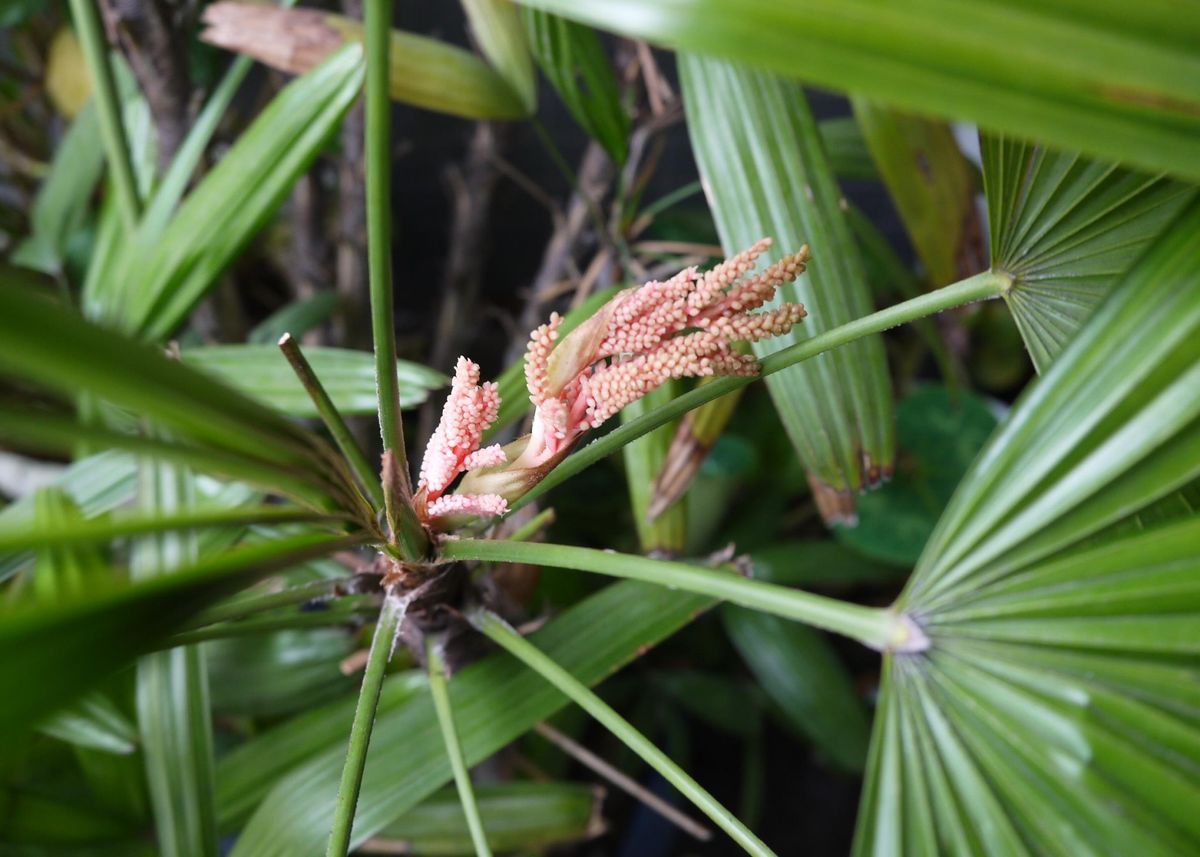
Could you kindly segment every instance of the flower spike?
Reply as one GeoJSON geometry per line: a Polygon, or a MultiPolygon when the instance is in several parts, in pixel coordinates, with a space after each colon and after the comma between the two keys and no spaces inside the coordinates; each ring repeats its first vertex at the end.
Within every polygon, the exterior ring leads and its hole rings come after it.
{"type": "Polygon", "coordinates": [[[507,459],[499,444],[480,449],[483,434],[497,419],[500,403],[500,397],[495,383],[489,382],[480,385],[480,366],[461,356],[457,362],[450,393],[445,404],[438,424],[427,445],[420,470],[416,507],[424,520],[450,514],[503,514],[507,507],[507,500],[497,495],[461,495],[443,496],[458,475],[469,470],[501,464],[507,459]]]}
{"type": "Polygon", "coordinates": [[[525,372],[531,401],[536,407],[531,438],[518,463],[530,468],[568,448],[588,429],[598,427],[617,412],[672,378],[756,374],[760,366],[754,357],[738,353],[731,347],[734,342],[751,342],[786,333],[806,315],[803,305],[786,303],[767,311],[753,313],[774,297],[779,287],[803,273],[808,259],[807,246],[748,278],[760,255],[771,246],[771,239],[765,238],[703,274],[690,267],[664,282],[652,282],[619,294],[586,323],[557,343],[560,319],[556,314],[530,336],[525,372]]]}

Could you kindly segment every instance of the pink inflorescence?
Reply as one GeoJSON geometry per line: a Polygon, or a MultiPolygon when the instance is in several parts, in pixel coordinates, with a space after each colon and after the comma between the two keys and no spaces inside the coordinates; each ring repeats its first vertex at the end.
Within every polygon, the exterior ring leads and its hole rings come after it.
{"type": "Polygon", "coordinates": [[[593,350],[589,354],[564,357],[582,368],[570,379],[555,379],[551,363],[562,319],[556,314],[532,333],[527,352],[525,371],[530,398],[536,408],[530,442],[522,458],[528,464],[550,457],[590,428],[596,428],[627,405],[673,378],[757,374],[760,365],[752,355],[738,354],[731,343],[755,341],[786,333],[806,315],[803,305],[786,303],[769,311],[754,312],[773,298],[778,288],[804,272],[808,256],[807,246],[752,276],[756,260],[773,242],[766,238],[703,274],[690,267],[664,282],[651,282],[617,295],[608,307],[606,327],[600,332],[592,331],[576,346],[593,350]]]}
{"type": "Polygon", "coordinates": [[[505,454],[498,444],[480,449],[483,434],[497,419],[500,403],[500,397],[495,383],[489,382],[480,385],[480,366],[461,356],[457,363],[450,394],[444,406],[439,423],[428,443],[420,469],[418,491],[426,506],[425,519],[452,514],[500,515],[506,511],[507,501],[501,496],[489,494],[467,495],[444,495],[459,474],[476,468],[494,466],[505,462],[505,454]]]}

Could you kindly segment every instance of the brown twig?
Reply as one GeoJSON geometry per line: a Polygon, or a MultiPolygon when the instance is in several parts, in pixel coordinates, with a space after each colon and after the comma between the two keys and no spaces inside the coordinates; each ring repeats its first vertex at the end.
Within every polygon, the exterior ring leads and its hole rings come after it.
{"type": "Polygon", "coordinates": [[[629,794],[693,837],[702,841],[710,841],[712,832],[586,748],[566,735],[545,723],[539,723],[534,728],[537,733],[613,785],[629,794]]]}
{"type": "MultiPolygon", "coordinates": [[[[336,343],[349,348],[369,348],[371,337],[368,309],[368,287],[366,267],[366,239],[363,154],[364,124],[363,104],[361,100],[351,108],[342,124],[338,181],[338,206],[336,216],[336,288],[340,298],[341,310],[334,318],[333,332],[336,343]]],[[[348,17],[361,19],[361,2],[357,0],[343,0],[342,9],[348,17]]]]}
{"type": "Polygon", "coordinates": [[[646,93],[651,111],[656,116],[662,114],[670,102],[674,101],[674,94],[669,85],[659,71],[652,50],[648,44],[640,40],[635,43],[641,75],[644,81],[646,93]]]}
{"type": "MultiPolygon", "coordinates": [[[[578,191],[573,194],[567,208],[565,219],[556,229],[545,249],[540,267],[534,279],[518,322],[519,330],[530,330],[538,324],[544,314],[544,293],[553,286],[574,256],[590,223],[592,208],[607,192],[615,177],[616,171],[610,158],[599,144],[591,141],[586,149],[577,172],[578,191]]],[[[518,340],[510,347],[508,358],[510,362],[520,358],[525,342],[518,340]]]]}
{"type": "Polygon", "coordinates": [[[696,256],[704,258],[722,258],[724,254],[721,246],[684,241],[656,241],[648,240],[636,243],[632,249],[640,253],[657,255],[696,256]]]}
{"type": "Polygon", "coordinates": [[[550,217],[553,225],[557,229],[564,221],[564,214],[556,201],[531,178],[510,162],[498,154],[492,153],[496,169],[546,210],[550,217]]]}
{"type": "MultiPolygon", "coordinates": [[[[326,201],[318,174],[323,165],[319,162],[298,180],[292,192],[289,209],[291,232],[290,250],[286,262],[294,298],[302,300],[312,297],[330,277],[330,260],[332,249],[325,224],[326,201]]],[[[322,345],[324,337],[319,326],[303,335],[302,339],[305,345],[322,345]]]]}

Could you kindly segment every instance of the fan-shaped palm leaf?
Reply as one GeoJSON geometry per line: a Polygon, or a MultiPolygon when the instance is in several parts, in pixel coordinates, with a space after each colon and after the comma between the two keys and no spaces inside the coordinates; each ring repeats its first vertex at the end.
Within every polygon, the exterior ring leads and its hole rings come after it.
{"type": "Polygon", "coordinates": [[[1122,282],[990,441],[939,523],[898,606],[922,624],[930,642],[927,651],[888,656],[855,853],[1183,854],[1200,848],[1200,698],[1196,657],[1200,652],[1200,521],[1190,511],[1174,494],[1200,477],[1200,290],[1200,260],[1194,250],[1200,207],[1194,203],[1122,282]],[[1159,520],[1150,528],[1134,515],[1150,508],[1159,520]]]}

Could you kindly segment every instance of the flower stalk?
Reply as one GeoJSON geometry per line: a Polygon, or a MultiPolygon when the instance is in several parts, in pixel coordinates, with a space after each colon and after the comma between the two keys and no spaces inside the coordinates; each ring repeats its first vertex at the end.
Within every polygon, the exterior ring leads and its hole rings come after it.
{"type": "Polygon", "coordinates": [[[667,404],[621,426],[566,458],[520,497],[509,504],[510,512],[531,501],[637,438],[706,403],[768,375],[864,337],[965,304],[999,297],[1012,282],[1012,277],[1002,272],[987,271],[934,291],[903,302],[817,335],[763,358],[759,375],[716,378],[685,393],[667,404]]]}
{"type": "Polygon", "coordinates": [[[349,853],[354,816],[361,785],[382,684],[407,606],[407,601],[390,591],[385,597],[374,632],[362,683],[357,702],[335,808],[335,815],[326,852],[327,857],[344,857],[349,853]]]}

